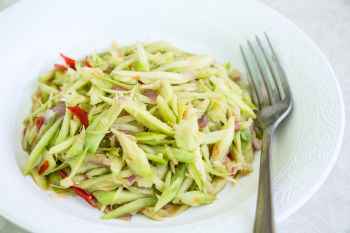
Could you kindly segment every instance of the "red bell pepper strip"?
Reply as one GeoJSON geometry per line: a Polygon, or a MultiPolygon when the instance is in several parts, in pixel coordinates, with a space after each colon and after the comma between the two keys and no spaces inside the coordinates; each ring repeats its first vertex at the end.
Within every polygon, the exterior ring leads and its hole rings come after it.
{"type": "Polygon", "coordinates": [[[75,60],[72,59],[65,56],[61,53],[60,56],[61,54],[61,56],[65,61],[67,65],[71,68],[75,70],[75,60]]]}
{"type": "Polygon", "coordinates": [[[67,67],[63,65],[55,64],[54,63],[54,67],[61,69],[67,70],[67,67]]]}
{"type": "MultiPolygon", "coordinates": [[[[97,207],[91,202],[91,200],[96,199],[92,194],[90,194],[86,193],[83,189],[73,186],[70,187],[78,194],[76,195],[78,195],[83,198],[86,202],[88,202],[89,205],[93,207],[97,207]]],[[[65,174],[62,170],[58,170],[58,172],[63,179],[67,177],[66,172],[65,174]]]]}
{"type": "Polygon", "coordinates": [[[86,56],[85,61],[87,67],[91,68],[92,67],[87,60],[89,56],[86,56]]]}
{"type": "Polygon", "coordinates": [[[44,122],[44,117],[40,118],[36,118],[35,120],[35,124],[37,127],[37,131],[38,133],[40,129],[44,122]]]}
{"type": "Polygon", "coordinates": [[[71,107],[67,107],[81,122],[84,126],[86,130],[89,125],[89,121],[87,116],[84,110],[82,109],[81,109],[78,105],[73,108],[71,107]]]}
{"type": "Polygon", "coordinates": [[[40,168],[38,172],[39,176],[40,175],[46,171],[49,167],[49,161],[47,160],[46,159],[40,168]]]}

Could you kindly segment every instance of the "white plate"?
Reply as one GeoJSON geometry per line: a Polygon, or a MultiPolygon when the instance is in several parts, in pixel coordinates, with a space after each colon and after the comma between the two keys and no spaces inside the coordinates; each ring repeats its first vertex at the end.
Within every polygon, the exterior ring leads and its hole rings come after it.
{"type": "Polygon", "coordinates": [[[35,232],[148,232],[156,233],[173,232],[248,232],[252,230],[256,198],[259,156],[254,163],[254,173],[246,178],[242,179],[243,187],[228,187],[217,196],[219,200],[210,205],[192,208],[176,218],[167,219],[163,222],[153,222],[142,216],[136,216],[129,222],[114,220],[103,221],[99,220],[101,213],[90,207],[80,198],[61,199],[57,201],[52,200],[34,184],[30,177],[23,178],[21,173],[27,155],[21,148],[22,121],[26,116],[31,105],[30,97],[37,87],[36,77],[53,68],[53,63],[63,63],[59,56],[60,52],[72,58],[80,58],[94,51],[108,47],[112,39],[116,39],[123,46],[148,37],[151,41],[168,40],[181,49],[194,53],[214,55],[220,62],[230,60],[244,75],[244,71],[238,45],[245,44],[246,39],[254,40],[254,34],[262,36],[264,30],[268,33],[287,75],[293,95],[294,106],[290,115],[278,128],[274,137],[273,160],[275,215],[277,223],[285,218],[307,201],[325,179],[334,164],[341,144],[344,125],[344,112],[342,96],[335,76],[329,64],[313,42],[295,26],[282,16],[259,2],[251,1],[186,1],[144,1],[140,0],[128,1],[101,0],[97,1],[40,1],[36,1],[23,1],[3,11],[0,15],[0,75],[1,79],[0,102],[1,106],[0,157],[0,214],[18,225],[35,232]]]}

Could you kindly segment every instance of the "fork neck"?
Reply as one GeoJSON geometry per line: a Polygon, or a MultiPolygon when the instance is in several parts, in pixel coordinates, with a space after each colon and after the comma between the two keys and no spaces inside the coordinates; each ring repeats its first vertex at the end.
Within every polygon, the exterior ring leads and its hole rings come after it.
{"type": "Polygon", "coordinates": [[[272,187],[272,173],[271,169],[272,153],[272,139],[275,128],[273,125],[265,128],[263,132],[262,146],[261,148],[260,171],[257,206],[255,220],[254,229],[254,233],[274,233],[274,221],[273,210],[272,187]]]}

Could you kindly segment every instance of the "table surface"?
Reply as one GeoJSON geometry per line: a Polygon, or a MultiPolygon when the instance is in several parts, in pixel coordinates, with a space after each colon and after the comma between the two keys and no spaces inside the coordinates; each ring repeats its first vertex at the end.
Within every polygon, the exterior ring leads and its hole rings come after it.
{"type": "MultiPolygon", "coordinates": [[[[346,117],[344,138],[340,153],[335,165],[324,183],[308,202],[293,214],[276,226],[278,233],[288,233],[313,232],[317,233],[328,232],[326,233],[337,232],[350,233],[350,161],[349,157],[350,147],[350,119],[348,116],[350,109],[350,79],[345,79],[350,72],[350,0],[259,0],[273,8],[287,17],[305,32],[318,46],[325,55],[333,68],[337,77],[342,90],[345,106],[346,117]]],[[[0,216],[0,233],[26,233],[27,231],[9,222],[0,216]]],[[[14,3],[20,0],[0,0],[0,11],[14,3]]]]}

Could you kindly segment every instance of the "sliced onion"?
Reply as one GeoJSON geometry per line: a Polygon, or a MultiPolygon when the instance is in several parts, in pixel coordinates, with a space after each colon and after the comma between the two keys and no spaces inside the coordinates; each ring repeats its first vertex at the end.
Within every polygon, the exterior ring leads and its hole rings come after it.
{"type": "Polygon", "coordinates": [[[31,169],[35,167],[40,163],[42,159],[42,155],[41,154],[33,164],[31,168],[31,169]]]}
{"type": "Polygon", "coordinates": [[[198,125],[200,129],[202,129],[206,127],[210,120],[208,116],[205,114],[203,114],[201,118],[198,119],[198,125]]]}
{"type": "Polygon", "coordinates": [[[54,107],[52,110],[52,111],[57,112],[57,111],[61,112],[65,112],[66,110],[66,105],[61,105],[54,107]]]}
{"type": "Polygon", "coordinates": [[[59,105],[61,106],[57,106],[52,109],[50,109],[54,112],[60,112],[56,115],[55,120],[56,121],[65,115],[66,109],[66,105],[59,105]]]}
{"type": "MultiPolygon", "coordinates": [[[[127,130],[126,130],[118,129],[120,130],[116,130],[125,134],[133,134],[134,132],[127,130]]],[[[114,136],[114,133],[112,132],[105,134],[105,138],[109,138],[114,136]]]]}
{"type": "Polygon", "coordinates": [[[124,133],[125,134],[133,134],[133,132],[128,130],[123,130],[121,129],[117,131],[124,133]]]}
{"type": "Polygon", "coordinates": [[[112,132],[108,132],[110,133],[105,134],[104,138],[105,136],[105,138],[109,138],[114,136],[114,133],[112,132]]]}
{"type": "Polygon", "coordinates": [[[118,102],[119,104],[126,103],[127,99],[127,97],[125,96],[118,96],[118,102]]]}
{"type": "Polygon", "coordinates": [[[119,86],[115,85],[113,85],[112,88],[112,90],[126,91],[129,91],[129,89],[119,86]]]}
{"type": "Polygon", "coordinates": [[[252,139],[252,145],[255,150],[259,150],[260,148],[260,141],[255,137],[253,138],[252,139]]]}
{"type": "Polygon", "coordinates": [[[85,162],[93,167],[100,167],[107,166],[105,164],[98,162],[97,162],[93,160],[88,160],[85,162]]]}
{"type": "Polygon", "coordinates": [[[194,72],[185,72],[183,75],[191,81],[189,82],[194,82],[195,80],[195,76],[194,72]]]}
{"type": "Polygon", "coordinates": [[[131,221],[131,219],[133,215],[129,214],[128,214],[118,217],[118,219],[126,221],[131,221]]]}
{"type": "Polygon", "coordinates": [[[147,89],[143,90],[144,94],[150,98],[150,99],[155,100],[157,99],[158,95],[156,92],[151,89],[147,89]]]}
{"type": "Polygon", "coordinates": [[[102,161],[102,164],[106,165],[110,165],[111,161],[109,158],[104,155],[99,155],[98,158],[99,161],[102,161]]]}
{"type": "Polygon", "coordinates": [[[51,118],[54,113],[54,111],[50,110],[48,110],[45,115],[44,118],[44,122],[46,125],[51,118]]]}
{"type": "Polygon", "coordinates": [[[114,69],[109,67],[105,69],[104,72],[105,73],[110,74],[113,70],[114,69]]]}
{"type": "Polygon", "coordinates": [[[91,159],[91,158],[86,159],[86,163],[92,166],[93,167],[102,167],[108,165],[110,165],[110,161],[111,162],[109,158],[108,158],[103,154],[101,154],[97,155],[96,153],[96,157],[95,159],[91,159]]]}
{"type": "Polygon", "coordinates": [[[119,115],[119,117],[130,115],[129,113],[124,110],[122,110],[119,115]]]}
{"type": "Polygon", "coordinates": [[[255,132],[253,128],[253,125],[250,125],[249,129],[250,128],[251,135],[253,136],[253,133],[255,136],[255,132]]]}
{"type": "Polygon", "coordinates": [[[253,128],[253,125],[251,125],[250,128],[250,130],[252,138],[252,145],[255,150],[259,150],[260,148],[260,142],[258,138],[257,139],[256,134],[253,128]]]}
{"type": "Polygon", "coordinates": [[[135,181],[136,181],[138,177],[134,175],[130,176],[126,178],[128,181],[130,187],[135,181]]]}

